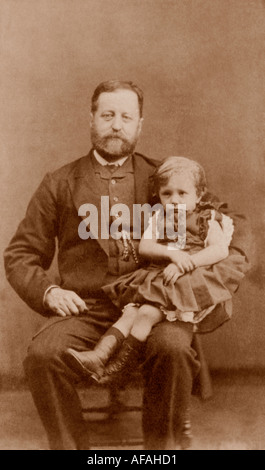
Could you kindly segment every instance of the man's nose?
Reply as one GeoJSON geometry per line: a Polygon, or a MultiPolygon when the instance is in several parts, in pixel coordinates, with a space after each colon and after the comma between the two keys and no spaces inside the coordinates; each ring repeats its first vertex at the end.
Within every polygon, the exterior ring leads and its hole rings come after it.
{"type": "Polygon", "coordinates": [[[117,131],[121,130],[122,126],[122,121],[121,116],[117,115],[115,115],[112,121],[112,129],[116,131],[117,131]]]}

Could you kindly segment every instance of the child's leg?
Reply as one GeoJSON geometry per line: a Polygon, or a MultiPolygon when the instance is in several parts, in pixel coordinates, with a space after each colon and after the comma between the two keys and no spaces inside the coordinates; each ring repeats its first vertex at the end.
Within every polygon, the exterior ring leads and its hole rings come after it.
{"type": "Polygon", "coordinates": [[[100,378],[104,371],[104,366],[110,358],[119,347],[123,341],[129,334],[134,321],[138,312],[138,307],[128,304],[119,320],[110,328],[109,328],[101,338],[92,351],[76,351],[72,349],[68,349],[68,359],[75,368],[84,374],[87,374],[96,380],[100,378]]]}
{"type": "Polygon", "coordinates": [[[133,304],[129,304],[124,307],[124,308],[122,316],[119,319],[114,325],[113,323],[113,327],[117,328],[124,336],[126,338],[127,338],[133,326],[138,314],[139,308],[133,304]]]}
{"type": "Polygon", "coordinates": [[[131,335],[136,338],[140,341],[145,341],[149,335],[153,326],[163,320],[164,316],[160,309],[152,305],[144,304],[139,308],[137,317],[135,319],[133,326],[131,330],[131,335]]]}
{"type": "Polygon", "coordinates": [[[129,373],[136,369],[139,363],[139,359],[143,345],[149,334],[153,326],[164,319],[165,317],[159,308],[146,304],[139,307],[138,313],[135,319],[131,332],[128,337],[123,343],[117,354],[114,358],[110,360],[106,366],[104,375],[100,378],[100,383],[105,384],[112,381],[118,380],[122,372],[129,373]]]}

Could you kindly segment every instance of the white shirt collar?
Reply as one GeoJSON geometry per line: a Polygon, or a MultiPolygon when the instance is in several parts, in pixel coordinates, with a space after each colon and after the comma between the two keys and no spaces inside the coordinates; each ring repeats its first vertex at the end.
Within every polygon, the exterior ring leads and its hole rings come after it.
{"type": "Polygon", "coordinates": [[[128,156],[123,157],[118,160],[117,160],[114,162],[113,163],[109,162],[100,155],[99,154],[95,149],[94,151],[94,155],[99,164],[103,166],[111,165],[122,166],[128,158],[128,156]]]}

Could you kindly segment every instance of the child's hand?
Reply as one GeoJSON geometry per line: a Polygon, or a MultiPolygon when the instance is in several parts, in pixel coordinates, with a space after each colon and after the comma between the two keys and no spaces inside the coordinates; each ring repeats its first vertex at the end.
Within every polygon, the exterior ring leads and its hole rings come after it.
{"type": "Polygon", "coordinates": [[[170,263],[164,270],[163,272],[164,284],[167,285],[171,282],[174,283],[176,282],[179,277],[183,275],[183,272],[180,271],[178,267],[174,263],[170,263]]]}
{"type": "Polygon", "coordinates": [[[194,267],[194,262],[192,261],[191,256],[187,253],[181,250],[172,250],[170,257],[171,261],[178,267],[180,271],[184,272],[188,272],[193,270],[195,266],[194,267]]]}

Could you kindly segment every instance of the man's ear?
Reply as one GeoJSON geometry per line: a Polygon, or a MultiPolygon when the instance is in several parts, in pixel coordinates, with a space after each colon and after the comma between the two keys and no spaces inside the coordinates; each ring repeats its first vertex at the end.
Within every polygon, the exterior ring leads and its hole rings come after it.
{"type": "Polygon", "coordinates": [[[90,114],[90,126],[91,128],[94,121],[94,115],[91,111],[90,114]]]}
{"type": "Polygon", "coordinates": [[[140,117],[138,132],[140,136],[140,132],[141,134],[144,118],[143,117],[141,119],[140,117]]]}

